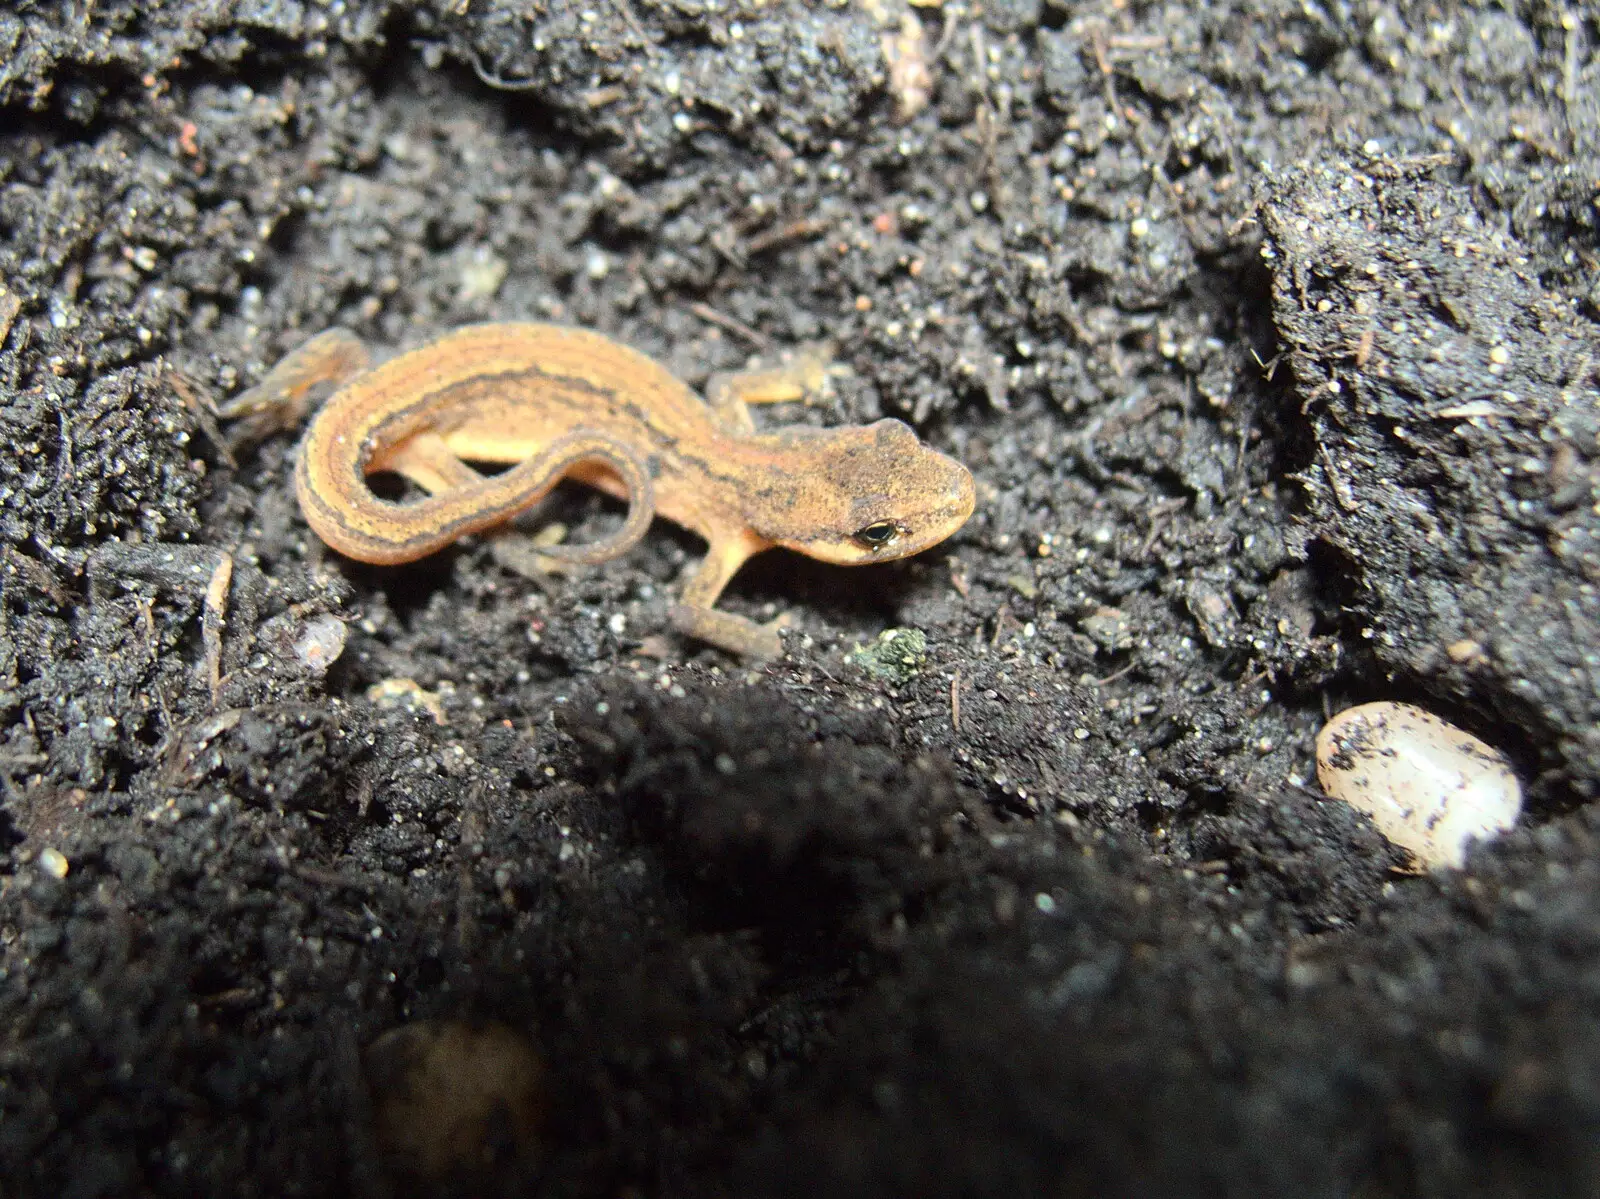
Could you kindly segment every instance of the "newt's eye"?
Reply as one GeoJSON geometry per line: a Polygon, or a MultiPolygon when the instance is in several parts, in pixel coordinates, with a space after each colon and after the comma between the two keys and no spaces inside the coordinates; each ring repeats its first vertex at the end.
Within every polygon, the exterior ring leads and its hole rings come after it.
{"type": "Polygon", "coordinates": [[[852,535],[857,542],[870,549],[882,549],[894,541],[904,530],[894,521],[879,521],[868,525],[857,531],[852,535]]]}

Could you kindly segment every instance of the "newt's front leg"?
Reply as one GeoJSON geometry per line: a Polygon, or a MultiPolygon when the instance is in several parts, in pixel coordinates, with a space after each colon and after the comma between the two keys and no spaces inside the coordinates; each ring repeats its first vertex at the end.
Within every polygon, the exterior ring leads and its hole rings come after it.
{"type": "MultiPolygon", "coordinates": [[[[714,607],[732,577],[752,555],[771,547],[769,542],[748,531],[725,538],[712,538],[705,558],[684,588],[681,602],[671,610],[673,626],[684,635],[702,640],[735,654],[764,659],[776,659],[783,653],[779,631],[790,623],[788,613],[765,625],[714,607]]],[[[822,345],[801,346],[775,367],[714,375],[705,388],[707,402],[722,429],[736,435],[756,432],[748,405],[814,400],[828,393],[831,377],[835,372],[829,348],[822,345]]]]}
{"type": "Polygon", "coordinates": [[[829,394],[831,378],[842,369],[833,365],[829,346],[809,344],[797,348],[775,367],[713,375],[705,387],[706,399],[723,428],[733,433],[754,433],[755,427],[747,405],[803,401],[809,404],[829,394]]]}
{"type": "Polygon", "coordinates": [[[670,618],[674,627],[682,634],[702,640],[733,653],[764,659],[775,659],[781,656],[783,645],[778,631],[788,623],[787,615],[765,625],[735,614],[718,610],[713,606],[735,573],[754,554],[768,548],[768,543],[751,533],[744,533],[728,539],[713,541],[708,548],[706,556],[684,588],[680,603],[671,610],[670,618]]]}

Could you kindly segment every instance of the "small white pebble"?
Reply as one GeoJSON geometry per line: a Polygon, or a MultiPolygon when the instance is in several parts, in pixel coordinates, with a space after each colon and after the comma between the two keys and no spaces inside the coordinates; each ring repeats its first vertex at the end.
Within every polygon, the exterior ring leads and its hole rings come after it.
{"type": "Polygon", "coordinates": [[[1521,788],[1506,759],[1494,748],[1422,709],[1405,704],[1378,701],[1339,712],[1319,733],[1316,744],[1318,780],[1325,792],[1367,814],[1384,837],[1413,854],[1425,868],[1461,867],[1471,841],[1489,839],[1515,824],[1521,809],[1521,788]]]}
{"type": "Polygon", "coordinates": [[[296,655],[304,668],[315,674],[324,674],[341,655],[347,642],[347,632],[345,622],[330,614],[324,614],[313,618],[306,623],[294,647],[296,655]]]}
{"type": "Polygon", "coordinates": [[[52,847],[47,847],[40,852],[38,860],[40,867],[45,873],[58,880],[63,879],[67,876],[69,869],[69,861],[61,852],[52,847]]]}

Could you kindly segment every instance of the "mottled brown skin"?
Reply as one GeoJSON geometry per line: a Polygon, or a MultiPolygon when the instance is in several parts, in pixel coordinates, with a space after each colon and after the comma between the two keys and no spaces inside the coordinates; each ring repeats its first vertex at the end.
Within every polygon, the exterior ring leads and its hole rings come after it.
{"type": "Polygon", "coordinates": [[[295,474],[298,498],[309,525],[336,551],[365,562],[394,565],[422,558],[466,534],[499,524],[541,500],[564,477],[630,501],[624,528],[602,542],[544,551],[574,561],[598,563],[635,545],[657,513],[706,538],[708,553],[687,584],[672,619],[678,630],[737,653],[770,658],[782,652],[777,630],[714,608],[726,584],[749,557],[776,545],[844,565],[891,560],[919,552],[945,539],[965,522],[975,505],[972,476],[960,463],[926,446],[899,420],[828,430],[794,426],[756,433],[746,403],[796,398],[802,393],[783,375],[767,374],[755,388],[733,380],[706,403],[653,360],[594,332],[543,324],[505,323],[465,327],[371,369],[362,343],[343,329],[322,334],[289,356],[257,387],[230,406],[235,412],[296,405],[319,383],[339,384],[307,430],[295,474]],[[365,476],[396,471],[430,494],[419,501],[392,503],[374,495],[365,476]],[[516,464],[502,474],[485,477],[467,463],[516,464]]]}

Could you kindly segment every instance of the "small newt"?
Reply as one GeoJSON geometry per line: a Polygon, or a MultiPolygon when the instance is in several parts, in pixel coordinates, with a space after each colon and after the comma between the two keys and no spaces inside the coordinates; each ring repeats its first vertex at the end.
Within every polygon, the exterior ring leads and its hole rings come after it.
{"type": "Polygon", "coordinates": [[[849,565],[898,559],[927,549],[960,528],[974,508],[974,481],[965,466],[925,445],[898,419],[830,430],[794,425],[758,433],[746,404],[801,398],[805,388],[783,371],[728,379],[702,399],[655,361],[598,333],[553,325],[508,322],[464,327],[374,367],[363,344],[344,328],[322,333],[289,355],[257,386],[228,405],[231,415],[281,408],[299,419],[315,386],[332,382],[337,388],[315,416],[300,449],[295,478],[298,499],[309,525],[333,550],[371,564],[399,564],[423,558],[463,536],[501,523],[543,499],[563,477],[583,482],[629,503],[624,526],[599,542],[541,550],[547,556],[591,564],[614,558],[638,542],[657,513],[702,536],[709,548],[671,613],[677,630],[739,654],[778,657],[780,621],[765,625],[714,608],[729,580],[751,556],[778,545],[830,563],[849,565]],[[383,471],[398,473],[429,494],[418,501],[391,502],[374,495],[365,477],[383,471]],[[487,477],[468,463],[510,464],[510,469],[487,477]]]}

